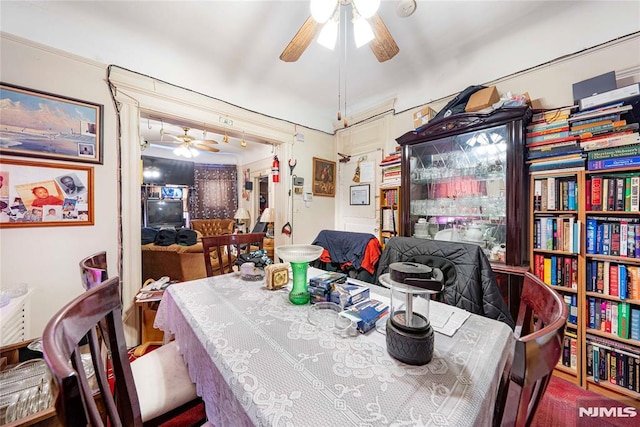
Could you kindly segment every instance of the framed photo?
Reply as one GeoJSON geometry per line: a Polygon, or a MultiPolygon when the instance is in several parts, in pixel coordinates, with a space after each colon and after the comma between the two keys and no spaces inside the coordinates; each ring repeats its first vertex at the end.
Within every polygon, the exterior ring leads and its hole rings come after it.
{"type": "Polygon", "coordinates": [[[335,196],[336,170],[336,164],[335,162],[319,158],[313,157],[313,178],[312,193],[316,196],[322,196],[333,197],[335,196]]]}
{"type": "Polygon", "coordinates": [[[4,159],[0,159],[0,228],[23,227],[64,226],[94,225],[93,195],[93,167],[4,159]]]}
{"type": "Polygon", "coordinates": [[[0,117],[0,154],[103,164],[103,109],[102,105],[6,84],[0,82],[0,101],[2,105],[2,113],[0,117]]]}
{"type": "Polygon", "coordinates": [[[350,205],[370,205],[370,184],[363,184],[359,185],[350,186],[350,205]]]}

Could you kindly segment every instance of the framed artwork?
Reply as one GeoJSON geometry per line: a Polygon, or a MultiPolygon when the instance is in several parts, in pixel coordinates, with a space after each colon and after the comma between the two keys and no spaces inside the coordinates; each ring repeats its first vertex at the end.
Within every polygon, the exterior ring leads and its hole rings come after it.
{"type": "Polygon", "coordinates": [[[316,196],[320,196],[335,197],[336,168],[336,162],[331,161],[319,158],[313,157],[313,178],[312,193],[316,196]]]}
{"type": "Polygon", "coordinates": [[[0,117],[0,154],[103,164],[103,109],[102,105],[6,84],[0,82],[0,101],[2,105],[2,113],[0,117]]]}
{"type": "Polygon", "coordinates": [[[350,186],[350,205],[370,205],[370,184],[363,184],[359,185],[350,186]]]}
{"type": "Polygon", "coordinates": [[[23,227],[62,226],[94,225],[93,195],[93,167],[74,165],[46,163],[8,159],[0,159],[0,228],[23,227]]]}

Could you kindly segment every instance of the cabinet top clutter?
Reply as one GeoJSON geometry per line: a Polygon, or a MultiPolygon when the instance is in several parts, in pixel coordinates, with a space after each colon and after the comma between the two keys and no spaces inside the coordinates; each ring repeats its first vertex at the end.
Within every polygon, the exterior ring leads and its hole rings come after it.
{"type": "Polygon", "coordinates": [[[513,265],[522,265],[527,260],[527,226],[521,222],[526,220],[526,182],[524,178],[524,128],[531,118],[532,112],[528,107],[500,108],[489,113],[463,113],[435,120],[419,130],[406,133],[397,139],[402,147],[402,219],[403,235],[430,239],[473,243],[480,246],[490,260],[513,265]]]}

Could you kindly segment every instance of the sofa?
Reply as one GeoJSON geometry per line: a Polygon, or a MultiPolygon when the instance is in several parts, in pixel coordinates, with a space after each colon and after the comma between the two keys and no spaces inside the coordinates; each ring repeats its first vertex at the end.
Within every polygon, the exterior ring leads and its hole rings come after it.
{"type": "MultiPolygon", "coordinates": [[[[191,228],[195,230],[198,236],[197,243],[189,246],[174,244],[163,246],[152,243],[141,245],[142,257],[142,283],[149,279],[155,280],[167,275],[171,280],[182,281],[192,280],[206,277],[203,249],[201,241],[201,236],[232,233],[235,220],[229,219],[191,220],[191,228]]],[[[217,256],[214,251],[211,255],[211,261],[215,271],[219,270],[217,256]]]]}
{"type": "Polygon", "coordinates": [[[233,229],[236,222],[232,219],[194,219],[190,221],[190,228],[200,233],[204,236],[211,236],[225,234],[229,234],[233,233],[233,229]]]}

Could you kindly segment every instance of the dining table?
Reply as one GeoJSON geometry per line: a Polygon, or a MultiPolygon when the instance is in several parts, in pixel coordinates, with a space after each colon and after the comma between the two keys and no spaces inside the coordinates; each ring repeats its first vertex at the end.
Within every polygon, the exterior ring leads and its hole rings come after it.
{"type": "MultiPolygon", "coordinates": [[[[435,331],[433,358],[429,363],[419,366],[402,363],[387,352],[383,320],[367,333],[341,334],[324,324],[311,323],[308,317],[313,305],[294,305],[287,299],[290,286],[279,290],[267,290],[264,280],[244,281],[237,272],[172,285],[165,292],[158,309],[154,325],[165,332],[165,339],[175,339],[204,403],[208,421],[218,426],[491,426],[497,391],[505,369],[511,363],[515,341],[512,331],[506,324],[434,301],[430,302],[430,320],[435,331]]],[[[386,287],[360,282],[369,287],[371,298],[389,303],[389,291],[386,287]]],[[[309,268],[308,278],[321,274],[322,270],[309,268]]]]}

